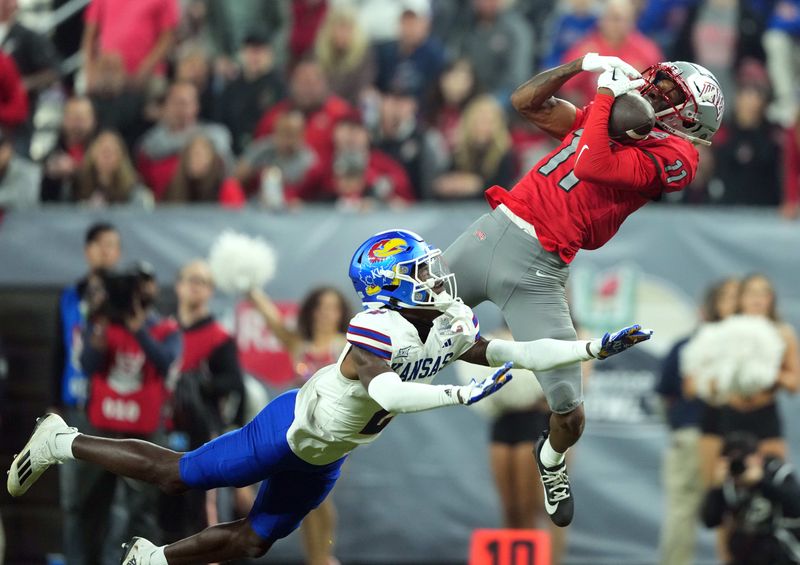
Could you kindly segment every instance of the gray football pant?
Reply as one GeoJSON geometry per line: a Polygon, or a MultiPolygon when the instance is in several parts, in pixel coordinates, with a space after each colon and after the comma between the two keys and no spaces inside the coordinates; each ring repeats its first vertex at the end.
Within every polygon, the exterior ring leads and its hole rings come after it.
{"type": "MultiPolygon", "coordinates": [[[[515,340],[526,341],[547,338],[570,340],[577,339],[566,298],[566,283],[570,267],[555,253],[546,251],[537,240],[512,222],[502,211],[496,209],[473,223],[444,253],[447,263],[456,276],[458,295],[472,308],[488,299],[500,308],[515,340]]],[[[569,413],[583,402],[580,362],[566,367],[536,373],[551,410],[558,413],[569,413]]]]}

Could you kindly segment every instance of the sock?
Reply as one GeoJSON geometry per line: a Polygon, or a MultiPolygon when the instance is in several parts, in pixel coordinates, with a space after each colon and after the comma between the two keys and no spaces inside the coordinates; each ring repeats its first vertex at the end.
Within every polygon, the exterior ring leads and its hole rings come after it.
{"type": "Polygon", "coordinates": [[[72,452],[72,444],[79,433],[76,429],[72,428],[67,431],[55,433],[56,434],[52,442],[54,456],[63,461],[70,460],[74,460],[75,458],[72,452]]]}
{"type": "Polygon", "coordinates": [[[540,454],[541,461],[544,466],[550,468],[560,465],[565,460],[565,453],[560,453],[554,450],[550,442],[550,438],[548,436],[543,445],[540,454]]]}
{"type": "Polygon", "coordinates": [[[149,565],[169,565],[165,556],[165,550],[167,546],[161,546],[156,549],[150,556],[149,565]]]}

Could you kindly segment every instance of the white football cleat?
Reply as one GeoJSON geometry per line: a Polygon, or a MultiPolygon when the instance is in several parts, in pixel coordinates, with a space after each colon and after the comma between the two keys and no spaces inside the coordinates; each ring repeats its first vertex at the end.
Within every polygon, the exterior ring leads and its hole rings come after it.
{"type": "Polygon", "coordinates": [[[27,443],[20,453],[16,455],[8,472],[7,487],[9,493],[15,497],[23,495],[51,465],[64,463],[64,459],[56,456],[54,441],[57,434],[64,433],[77,433],[76,428],[70,428],[58,414],[49,413],[37,419],[35,427],[27,443]]]}
{"type": "Polygon", "coordinates": [[[138,537],[133,537],[130,541],[123,545],[123,556],[120,563],[122,565],[151,565],[151,557],[159,548],[151,542],[144,538],[138,537]]]}

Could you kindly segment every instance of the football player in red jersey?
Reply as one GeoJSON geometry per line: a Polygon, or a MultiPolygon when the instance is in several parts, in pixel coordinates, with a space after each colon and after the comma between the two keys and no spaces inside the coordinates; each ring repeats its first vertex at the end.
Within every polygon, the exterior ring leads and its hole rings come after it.
{"type": "MultiPolygon", "coordinates": [[[[570,263],[580,249],[598,249],[614,235],[627,216],[665,192],[680,191],[693,180],[699,163],[695,144],[708,145],[721,122],[725,104],[717,79],[706,69],[690,62],[664,62],[647,69],[643,76],[620,58],[590,54],[536,75],[512,93],[512,104],[523,117],[562,142],[538,163],[510,190],[495,185],[487,190],[486,197],[493,210],[476,221],[444,254],[459,283],[459,295],[472,307],[488,299],[500,307],[516,340],[547,338],[577,339],[564,292],[570,263]],[[623,144],[609,140],[608,121],[614,98],[637,88],[653,106],[656,114],[656,128],[645,138],[623,144]],[[590,105],[580,109],[554,96],[567,80],[584,71],[599,72],[597,96],[590,105]]],[[[580,364],[537,374],[551,409],[550,430],[538,442],[534,451],[544,487],[546,509],[554,523],[562,527],[571,523],[574,505],[564,458],[565,451],[579,439],[584,426],[580,364]]],[[[649,334],[635,331],[629,338],[638,341],[649,334]]]]}

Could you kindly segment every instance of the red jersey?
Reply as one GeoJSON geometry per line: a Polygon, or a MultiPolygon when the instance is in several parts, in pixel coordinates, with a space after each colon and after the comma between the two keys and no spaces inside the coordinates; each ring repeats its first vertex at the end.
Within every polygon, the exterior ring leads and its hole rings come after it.
{"type": "Polygon", "coordinates": [[[700,157],[693,145],[686,140],[656,129],[645,139],[631,146],[610,142],[607,130],[608,117],[614,98],[608,95],[598,94],[593,104],[577,111],[575,122],[559,146],[540,161],[509,191],[497,186],[488,189],[485,196],[493,209],[503,203],[516,215],[534,226],[540,243],[546,250],[558,253],[565,262],[570,263],[579,249],[597,249],[607,242],[617,231],[625,218],[651,200],[657,200],[663,192],[680,191],[694,179],[700,157]]]}
{"type": "MultiPolygon", "coordinates": [[[[331,94],[320,108],[306,115],[305,136],[306,143],[314,150],[321,161],[325,163],[331,160],[334,149],[333,144],[333,130],[338,120],[354,112],[352,106],[344,100],[331,94]]],[[[284,99],[273,106],[262,115],[255,129],[254,139],[259,139],[273,133],[277,121],[280,116],[293,108],[291,99],[284,99]]]]}
{"type": "MultiPolygon", "coordinates": [[[[120,325],[110,324],[107,330],[106,368],[90,376],[89,398],[87,405],[87,415],[90,423],[97,428],[109,432],[115,432],[144,437],[157,432],[163,421],[162,409],[168,395],[165,380],[169,376],[160,374],[155,365],[148,359],[135,335],[120,325]]],[[[164,319],[147,329],[155,340],[162,341],[180,329],[173,319],[164,319]]]]}

